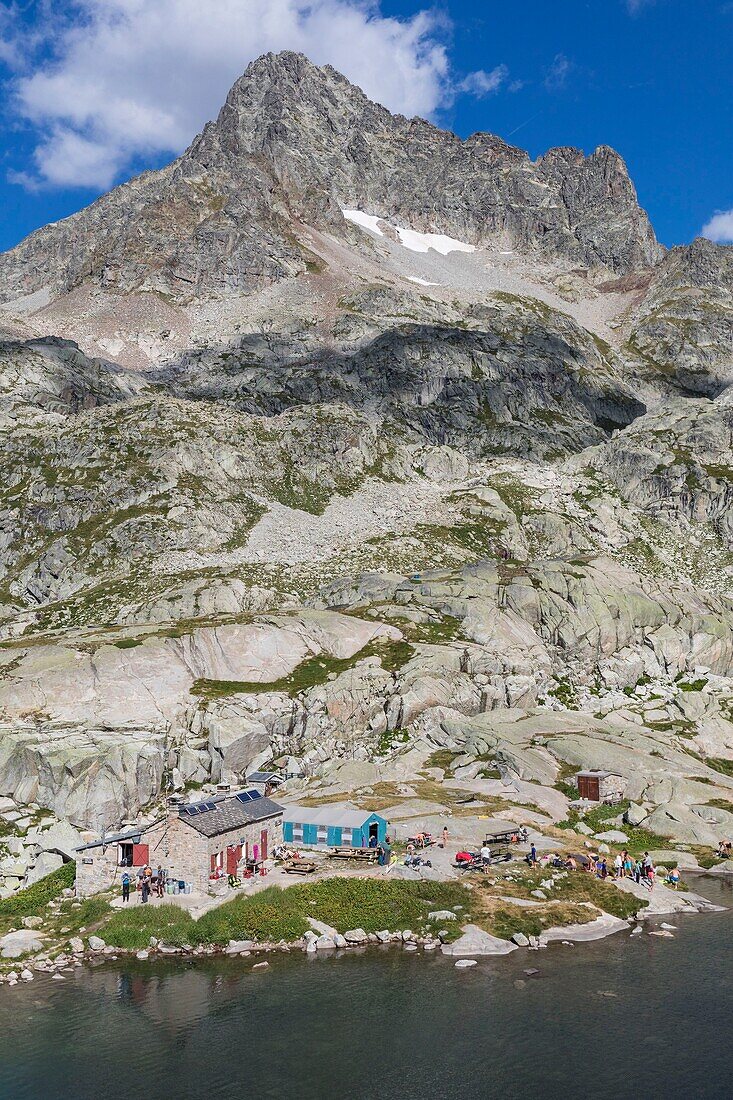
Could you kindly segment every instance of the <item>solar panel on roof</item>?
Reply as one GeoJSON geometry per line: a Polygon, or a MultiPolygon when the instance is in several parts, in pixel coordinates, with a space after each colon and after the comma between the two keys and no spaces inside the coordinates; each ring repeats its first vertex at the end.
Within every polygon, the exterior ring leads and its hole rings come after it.
{"type": "Polygon", "coordinates": [[[243,791],[238,793],[236,797],[240,802],[245,803],[251,801],[252,797],[252,793],[243,791]]]}
{"type": "Polygon", "coordinates": [[[263,795],[259,792],[254,790],[250,792],[249,791],[249,795],[252,800],[260,799],[263,795]]]}

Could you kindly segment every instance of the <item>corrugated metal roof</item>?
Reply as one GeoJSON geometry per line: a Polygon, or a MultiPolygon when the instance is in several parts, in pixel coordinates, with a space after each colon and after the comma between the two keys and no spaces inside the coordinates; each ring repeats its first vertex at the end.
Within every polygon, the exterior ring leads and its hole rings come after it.
{"type": "Polygon", "coordinates": [[[292,823],[352,828],[359,828],[373,815],[371,811],[361,810],[347,803],[342,805],[337,803],[319,807],[308,807],[297,805],[291,805],[285,808],[283,820],[292,823]]]}
{"type": "Polygon", "coordinates": [[[81,851],[97,847],[108,846],[108,845],[125,841],[139,841],[144,833],[158,823],[164,818],[159,818],[144,828],[139,827],[115,834],[107,835],[101,839],[78,847],[74,851],[81,851]]]}
{"type": "Polygon", "coordinates": [[[252,801],[242,802],[234,795],[216,803],[212,810],[192,816],[180,812],[179,819],[204,836],[213,837],[246,825],[278,816],[283,812],[283,808],[268,797],[260,797],[252,801]]]}
{"type": "Polygon", "coordinates": [[[246,776],[246,781],[249,783],[265,783],[274,779],[283,782],[283,776],[274,771],[256,771],[246,776]]]}

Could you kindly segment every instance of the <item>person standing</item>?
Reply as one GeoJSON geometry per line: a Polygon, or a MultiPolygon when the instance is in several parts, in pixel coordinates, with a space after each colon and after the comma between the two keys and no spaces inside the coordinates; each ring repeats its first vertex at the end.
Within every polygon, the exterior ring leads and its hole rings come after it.
{"type": "Polygon", "coordinates": [[[623,872],[623,858],[621,854],[617,854],[614,860],[614,867],[615,877],[617,880],[622,878],[623,872]]]}
{"type": "Polygon", "coordinates": [[[141,903],[147,903],[150,891],[150,883],[148,877],[144,875],[142,879],[141,890],[141,903]]]}
{"type": "Polygon", "coordinates": [[[448,843],[449,834],[449,830],[445,824],[442,831],[442,843],[444,848],[446,848],[448,843]]]}
{"type": "Polygon", "coordinates": [[[166,874],[161,865],[159,864],[157,868],[156,884],[157,888],[157,896],[161,899],[164,895],[164,891],[166,879],[166,874]]]}
{"type": "Polygon", "coordinates": [[[534,841],[531,846],[530,853],[530,863],[533,865],[537,864],[538,860],[537,859],[537,852],[535,844],[534,845],[534,841]]]}
{"type": "Polygon", "coordinates": [[[122,875],[121,879],[122,889],[122,899],[123,903],[129,902],[130,894],[130,885],[131,881],[129,872],[125,870],[122,875]]]}

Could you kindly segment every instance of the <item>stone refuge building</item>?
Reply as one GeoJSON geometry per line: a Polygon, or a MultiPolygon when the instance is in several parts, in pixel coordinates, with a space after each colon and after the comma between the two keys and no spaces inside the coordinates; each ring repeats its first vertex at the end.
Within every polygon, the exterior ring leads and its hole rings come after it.
{"type": "Polygon", "coordinates": [[[257,863],[268,858],[276,844],[281,841],[283,808],[254,789],[230,795],[220,795],[204,802],[177,805],[146,827],[127,830],[76,849],[76,891],[78,896],[86,896],[118,886],[123,872],[127,867],[135,877],[140,868],[149,864],[155,871],[160,863],[169,878],[190,884],[194,893],[207,893],[213,882],[226,875],[241,873],[245,863],[257,863]]]}

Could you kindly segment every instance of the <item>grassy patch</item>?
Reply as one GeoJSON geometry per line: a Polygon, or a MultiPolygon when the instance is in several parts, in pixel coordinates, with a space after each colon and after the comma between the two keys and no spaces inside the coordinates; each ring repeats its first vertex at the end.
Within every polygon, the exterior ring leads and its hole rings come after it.
{"type": "Polygon", "coordinates": [[[726,776],[733,777],[733,761],[724,758],[704,757],[704,763],[706,764],[714,770],[717,771],[726,776]]]}
{"type": "Polygon", "coordinates": [[[288,675],[277,680],[264,683],[206,679],[202,678],[193,682],[191,692],[204,698],[211,699],[243,693],[284,692],[291,695],[295,695],[326,682],[330,677],[339,675],[352,669],[358,661],[371,656],[378,656],[385,671],[396,673],[414,654],[414,649],[409,643],[402,641],[377,642],[370,644],[350,658],[338,659],[323,655],[307,659],[288,675]]]}
{"type": "Polygon", "coordinates": [[[437,749],[428,758],[425,763],[425,767],[437,767],[448,773],[452,770],[453,762],[459,754],[456,751],[448,749],[437,749]]]}
{"type": "Polygon", "coordinates": [[[188,912],[172,904],[160,905],[132,905],[128,908],[117,910],[105,925],[102,934],[107,943],[118,947],[137,950],[148,947],[150,938],[154,937],[174,946],[191,945],[199,942],[196,931],[196,923],[188,912]]]}
{"type": "Polygon", "coordinates": [[[587,872],[580,870],[558,875],[550,867],[534,868],[523,866],[521,874],[506,878],[493,884],[486,882],[484,889],[510,897],[530,898],[532,890],[542,888],[547,895],[548,900],[590,905],[625,920],[646,906],[646,901],[619,889],[609,880],[604,881],[587,872]],[[557,877],[550,888],[540,887],[543,881],[552,880],[554,873],[557,877]]]}
{"type": "Polygon", "coordinates": [[[467,921],[470,917],[471,894],[462,884],[425,881],[391,881],[351,878],[333,878],[311,883],[303,883],[284,889],[273,886],[251,896],[239,895],[195,921],[187,912],[171,905],[133,907],[115,912],[101,932],[108,943],[131,950],[147,947],[151,936],[175,946],[205,944],[226,945],[230,939],[263,942],[295,941],[309,929],[308,916],[326,922],[341,932],[360,927],[369,932],[410,929],[420,933],[431,927],[426,917],[431,910],[464,906],[467,921]]]}
{"type": "Polygon", "coordinates": [[[630,853],[635,854],[648,850],[668,847],[670,838],[659,835],[640,827],[635,827],[624,823],[617,827],[614,820],[626,811],[630,804],[627,799],[614,806],[602,804],[583,813],[571,808],[566,820],[557,824],[557,828],[564,830],[574,830],[579,823],[587,825],[594,833],[603,832],[611,827],[618,828],[629,838],[624,844],[608,842],[612,850],[620,850],[625,847],[630,853]]]}
{"type": "Polygon", "coordinates": [[[498,904],[484,920],[479,922],[489,933],[508,940],[513,934],[521,932],[527,935],[538,935],[549,928],[587,923],[597,918],[598,912],[582,904],[569,903],[534,907],[530,909],[498,904]]]}
{"type": "Polygon", "coordinates": [[[69,862],[32,885],[15,893],[11,897],[0,901],[0,929],[19,925],[24,916],[45,916],[48,902],[58,897],[64,889],[73,887],[75,879],[75,863],[69,862]]]}

